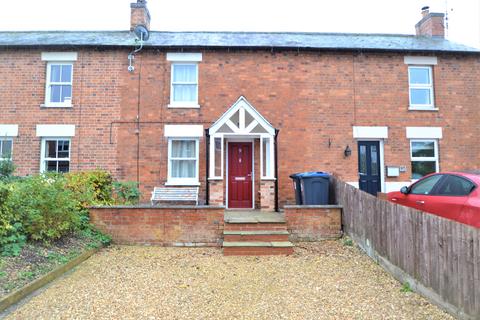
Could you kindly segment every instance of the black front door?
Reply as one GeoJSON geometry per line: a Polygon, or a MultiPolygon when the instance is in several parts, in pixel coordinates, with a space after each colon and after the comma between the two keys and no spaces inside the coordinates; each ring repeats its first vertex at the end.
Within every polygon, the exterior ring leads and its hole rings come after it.
{"type": "Polygon", "coordinates": [[[358,152],[359,158],[358,162],[359,166],[359,188],[364,191],[376,196],[381,190],[380,163],[380,143],[377,141],[358,141],[358,152]]]}

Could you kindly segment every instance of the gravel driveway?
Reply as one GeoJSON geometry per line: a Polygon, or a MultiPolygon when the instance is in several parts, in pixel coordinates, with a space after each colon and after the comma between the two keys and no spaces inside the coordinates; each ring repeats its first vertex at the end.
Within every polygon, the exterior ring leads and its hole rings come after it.
{"type": "Polygon", "coordinates": [[[294,255],[287,257],[223,257],[219,249],[190,249],[151,247],[113,246],[100,252],[85,262],[74,272],[56,281],[52,285],[10,314],[6,319],[454,319],[415,293],[401,291],[402,286],[356,248],[343,245],[341,241],[326,241],[313,244],[299,244],[294,255]]]}

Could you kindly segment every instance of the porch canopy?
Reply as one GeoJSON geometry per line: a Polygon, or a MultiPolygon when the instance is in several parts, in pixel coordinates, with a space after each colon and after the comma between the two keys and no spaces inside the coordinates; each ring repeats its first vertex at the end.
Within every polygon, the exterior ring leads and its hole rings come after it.
{"type": "Polygon", "coordinates": [[[275,160],[274,157],[274,144],[275,128],[245,99],[242,95],[212,126],[209,130],[210,142],[210,170],[209,179],[223,179],[224,173],[224,143],[225,139],[260,138],[260,157],[261,179],[267,180],[275,178],[274,167],[275,160]]]}

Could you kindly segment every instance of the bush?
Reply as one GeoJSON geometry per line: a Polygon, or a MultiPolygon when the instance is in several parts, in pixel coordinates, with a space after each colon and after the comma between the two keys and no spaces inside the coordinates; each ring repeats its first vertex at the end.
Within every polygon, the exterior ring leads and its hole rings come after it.
{"type": "Polygon", "coordinates": [[[79,203],[74,196],[73,192],[67,187],[67,181],[64,176],[55,174],[48,174],[29,177],[16,183],[12,184],[12,191],[7,201],[9,209],[16,213],[25,233],[30,239],[39,240],[46,242],[57,239],[74,230],[79,225],[80,219],[79,203]]]}
{"type": "Polygon", "coordinates": [[[83,208],[97,204],[110,204],[113,202],[112,195],[112,187],[113,179],[110,173],[102,170],[94,170],[90,171],[84,171],[65,174],[67,181],[67,186],[74,194],[76,198],[80,203],[83,208]]]}
{"type": "Polygon", "coordinates": [[[0,237],[4,236],[6,234],[8,229],[11,225],[13,218],[11,212],[8,207],[7,202],[10,192],[9,186],[7,184],[0,182],[0,237]]]}
{"type": "Polygon", "coordinates": [[[26,237],[23,232],[22,224],[18,221],[18,217],[15,216],[13,212],[9,207],[7,202],[10,194],[10,186],[4,183],[0,182],[0,252],[2,256],[18,256],[26,240],[26,237]]]}
{"type": "Polygon", "coordinates": [[[18,222],[9,226],[5,231],[6,231],[0,238],[0,244],[1,252],[0,252],[2,256],[18,256],[22,249],[25,244],[27,238],[24,234],[22,224],[18,222]]]}
{"type": "Polygon", "coordinates": [[[109,242],[110,238],[96,231],[90,223],[88,212],[88,206],[101,204],[108,205],[116,203],[127,204],[137,203],[140,197],[140,193],[135,182],[113,182],[112,176],[107,172],[100,170],[77,172],[66,174],[55,174],[51,173],[21,178],[10,176],[6,173],[0,181],[0,255],[18,255],[27,240],[50,242],[74,231],[105,244],[109,242]]]}
{"type": "Polygon", "coordinates": [[[0,160],[0,179],[2,179],[7,178],[11,176],[15,170],[15,166],[11,160],[7,159],[5,160],[0,160]]]}
{"type": "Polygon", "coordinates": [[[9,233],[12,228],[14,223],[18,221],[18,217],[14,217],[14,211],[11,210],[8,204],[8,200],[10,193],[11,195],[10,185],[7,184],[0,181],[0,237],[4,237],[9,233]]]}
{"type": "Polygon", "coordinates": [[[138,203],[141,194],[137,186],[137,182],[120,182],[118,181],[113,183],[115,195],[115,199],[117,203],[126,204],[134,204],[138,203]]]}
{"type": "Polygon", "coordinates": [[[81,231],[83,232],[81,233],[84,237],[92,240],[92,242],[89,246],[93,248],[98,248],[100,245],[107,246],[111,243],[112,239],[109,235],[106,235],[102,233],[97,230],[92,226],[88,228],[81,231]]]}

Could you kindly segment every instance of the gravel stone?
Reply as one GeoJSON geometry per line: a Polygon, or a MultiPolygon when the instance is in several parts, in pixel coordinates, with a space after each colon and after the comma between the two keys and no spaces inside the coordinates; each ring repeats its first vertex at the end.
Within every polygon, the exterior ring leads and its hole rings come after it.
{"type": "Polygon", "coordinates": [[[9,314],[5,319],[266,319],[453,319],[452,317],[414,292],[401,292],[402,285],[355,247],[344,246],[341,241],[325,241],[317,243],[298,243],[292,256],[250,257],[224,257],[218,248],[176,248],[128,246],[113,246],[103,250],[86,261],[72,273],[56,281],[41,293],[9,314]]]}

